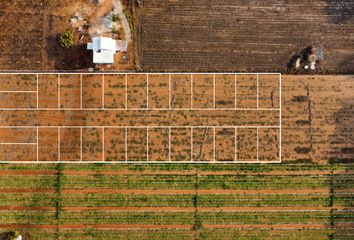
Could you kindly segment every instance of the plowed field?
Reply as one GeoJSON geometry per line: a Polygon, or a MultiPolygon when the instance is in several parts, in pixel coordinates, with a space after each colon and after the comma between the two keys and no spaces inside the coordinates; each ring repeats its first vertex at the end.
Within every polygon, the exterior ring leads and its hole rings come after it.
{"type": "Polygon", "coordinates": [[[277,71],[283,73],[287,71],[287,65],[294,54],[309,46],[322,47],[324,51],[324,59],[318,67],[317,73],[354,73],[354,2],[350,0],[334,1],[335,0],[289,1],[269,0],[265,1],[221,0],[216,1],[204,0],[193,1],[189,0],[144,0],[138,19],[139,62],[140,68],[146,71],[217,71],[258,72],[277,71]]]}

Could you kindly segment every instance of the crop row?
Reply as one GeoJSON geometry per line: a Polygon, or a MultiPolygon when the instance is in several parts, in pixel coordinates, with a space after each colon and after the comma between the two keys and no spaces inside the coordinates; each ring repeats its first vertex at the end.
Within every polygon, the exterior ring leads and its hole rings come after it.
{"type": "MultiPolygon", "coordinates": [[[[301,173],[305,171],[331,171],[331,170],[343,172],[354,170],[354,164],[335,164],[331,165],[327,164],[290,164],[286,163],[278,164],[266,164],[262,165],[256,164],[113,164],[97,163],[95,164],[63,164],[63,170],[86,171],[94,171],[98,172],[103,171],[132,171],[136,172],[151,171],[157,172],[162,171],[178,171],[185,172],[183,171],[214,172],[232,171],[238,173],[240,172],[245,173],[255,173],[259,174],[262,173],[267,174],[276,171],[281,171],[285,172],[290,171],[301,173]]],[[[0,164],[0,170],[56,170],[56,164],[30,164],[32,165],[24,164],[0,164]]]]}
{"type": "MultiPolygon", "coordinates": [[[[313,176],[309,175],[305,176],[249,176],[245,175],[225,176],[217,176],[213,175],[196,177],[195,175],[180,176],[172,175],[155,175],[149,176],[129,175],[110,175],[97,174],[85,176],[64,175],[62,180],[64,188],[106,188],[129,189],[221,189],[300,189],[327,188],[331,183],[334,189],[349,189],[353,186],[354,182],[352,175],[318,176],[313,176]]],[[[56,176],[10,176],[0,175],[0,188],[51,188],[55,186],[55,182],[56,176]]]]}
{"type": "MultiPolygon", "coordinates": [[[[225,194],[221,195],[215,194],[191,194],[165,195],[161,194],[157,195],[131,194],[110,194],[91,193],[87,194],[63,194],[61,202],[65,206],[75,207],[77,206],[106,207],[110,206],[115,207],[166,207],[170,206],[175,207],[193,207],[196,199],[199,207],[231,207],[235,206],[240,207],[294,207],[298,206],[317,207],[331,207],[330,193],[322,194],[232,194],[225,194]]],[[[7,193],[5,194],[0,194],[0,207],[9,206],[44,207],[55,207],[56,201],[56,194],[49,194],[7,193]]],[[[351,206],[354,198],[354,194],[339,194],[334,196],[333,206],[351,206]]]]}

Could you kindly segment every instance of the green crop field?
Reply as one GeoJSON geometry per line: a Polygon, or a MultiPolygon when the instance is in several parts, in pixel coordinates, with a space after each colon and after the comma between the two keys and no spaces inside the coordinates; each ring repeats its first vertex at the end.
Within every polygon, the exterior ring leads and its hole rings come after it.
{"type": "Polygon", "coordinates": [[[5,164],[0,166],[0,226],[2,231],[18,230],[27,239],[208,239],[351,239],[354,233],[352,224],[354,204],[353,174],[354,164],[330,164],[326,165],[308,164],[242,165],[126,165],[84,164],[80,165],[60,164],[37,165],[5,164]]]}

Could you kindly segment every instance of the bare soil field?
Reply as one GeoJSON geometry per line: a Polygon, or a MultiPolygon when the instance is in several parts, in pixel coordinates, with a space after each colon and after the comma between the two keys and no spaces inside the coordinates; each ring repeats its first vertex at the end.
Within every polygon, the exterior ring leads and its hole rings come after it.
{"type": "Polygon", "coordinates": [[[214,71],[223,72],[227,71],[246,72],[287,72],[287,66],[293,55],[309,46],[322,47],[324,51],[324,60],[320,62],[316,71],[308,71],[303,73],[310,73],[345,74],[354,72],[354,2],[350,0],[337,1],[331,0],[296,1],[280,1],[276,0],[262,1],[221,0],[213,2],[206,0],[193,1],[187,0],[144,0],[137,18],[138,63],[139,67],[145,71],[207,71],[214,71]]]}
{"type": "Polygon", "coordinates": [[[201,74],[106,74],[11,74],[2,74],[1,79],[0,95],[2,100],[2,109],[0,147],[4,159],[23,161],[145,161],[153,162],[164,161],[210,161],[242,161],[280,162],[280,74],[269,75],[201,74]],[[27,156],[22,158],[17,155],[22,153],[27,156]],[[228,101],[223,101],[224,92],[228,101]],[[225,88],[226,83],[231,87],[225,88]]]}
{"type": "Polygon", "coordinates": [[[232,74],[38,74],[26,74],[7,75],[0,75],[1,116],[0,155],[3,161],[123,161],[222,162],[279,162],[281,150],[282,162],[312,162],[317,163],[344,162],[352,162],[354,157],[352,140],[354,131],[353,120],[353,76],[300,76],[288,75],[282,76],[282,99],[280,103],[280,75],[232,74]]]}

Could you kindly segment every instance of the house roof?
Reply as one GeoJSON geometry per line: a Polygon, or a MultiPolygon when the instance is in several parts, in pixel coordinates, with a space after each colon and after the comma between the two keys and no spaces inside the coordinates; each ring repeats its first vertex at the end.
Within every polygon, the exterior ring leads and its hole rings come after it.
{"type": "Polygon", "coordinates": [[[96,64],[113,64],[114,62],[114,57],[115,51],[107,50],[103,50],[96,52],[94,50],[93,57],[93,62],[96,64]]]}
{"type": "Polygon", "coordinates": [[[87,45],[87,49],[92,50],[93,50],[93,62],[97,64],[113,64],[114,62],[114,54],[116,53],[117,49],[116,45],[116,41],[111,38],[103,37],[94,37],[92,43],[88,43],[87,45]]]}
{"type": "Polygon", "coordinates": [[[94,37],[93,40],[92,44],[93,46],[93,50],[116,50],[116,40],[111,39],[113,38],[101,37],[94,37]]]}

